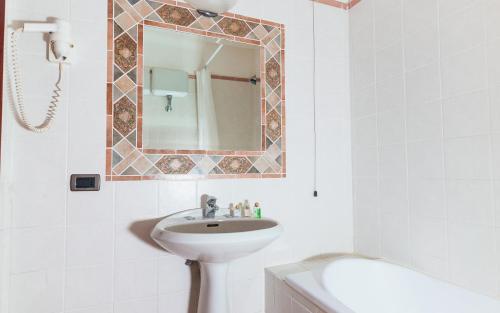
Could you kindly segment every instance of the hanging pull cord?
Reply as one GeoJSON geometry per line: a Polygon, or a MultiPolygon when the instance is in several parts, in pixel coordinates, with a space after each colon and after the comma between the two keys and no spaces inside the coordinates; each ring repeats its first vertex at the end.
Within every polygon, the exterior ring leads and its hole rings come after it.
{"type": "Polygon", "coordinates": [[[34,125],[29,122],[26,116],[25,112],[23,90],[22,79],[19,67],[19,60],[17,43],[19,34],[22,32],[22,29],[17,29],[11,33],[10,40],[10,60],[9,73],[11,77],[9,84],[12,98],[12,105],[17,121],[27,130],[38,133],[43,133],[50,129],[55,118],[62,90],[60,84],[62,80],[63,66],[62,62],[58,62],[58,78],[55,84],[51,101],[46,114],[45,120],[40,125],[34,125]]]}
{"type": "Polygon", "coordinates": [[[316,21],[316,2],[312,1],[312,20],[313,42],[313,92],[313,154],[314,158],[313,165],[313,172],[314,177],[313,186],[313,197],[318,197],[318,139],[317,116],[317,100],[316,91],[317,81],[316,77],[317,69],[317,54],[316,21]]]}

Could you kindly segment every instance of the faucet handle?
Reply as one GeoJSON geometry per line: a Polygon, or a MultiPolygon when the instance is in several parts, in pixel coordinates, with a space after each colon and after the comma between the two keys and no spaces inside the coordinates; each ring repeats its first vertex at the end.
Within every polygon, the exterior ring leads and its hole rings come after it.
{"type": "Polygon", "coordinates": [[[217,207],[217,198],[213,197],[209,197],[206,202],[208,207],[213,208],[217,207]]]}
{"type": "Polygon", "coordinates": [[[216,206],[217,199],[216,197],[205,194],[201,196],[201,204],[202,208],[206,209],[207,208],[212,208],[215,206],[216,206]]]}

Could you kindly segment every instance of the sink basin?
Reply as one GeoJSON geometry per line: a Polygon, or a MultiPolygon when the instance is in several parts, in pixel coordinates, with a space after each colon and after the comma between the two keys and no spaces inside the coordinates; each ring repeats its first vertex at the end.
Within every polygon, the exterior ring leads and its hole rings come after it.
{"type": "Polygon", "coordinates": [[[229,313],[227,297],[227,272],[229,262],[235,259],[247,256],[263,248],[280,236],[283,227],[277,222],[271,219],[266,219],[219,217],[208,219],[200,217],[196,218],[186,216],[177,217],[175,215],[161,220],[154,228],[151,234],[152,239],[166,250],[185,259],[198,261],[200,263],[201,283],[200,298],[198,304],[198,313],[229,313]]]}
{"type": "Polygon", "coordinates": [[[248,255],[261,249],[270,243],[278,237],[282,230],[281,226],[276,221],[269,219],[231,218],[222,217],[208,220],[204,219],[188,220],[184,218],[176,219],[171,219],[167,218],[158,223],[152,233],[152,238],[161,246],[168,251],[186,259],[214,263],[227,262],[248,255]]]}

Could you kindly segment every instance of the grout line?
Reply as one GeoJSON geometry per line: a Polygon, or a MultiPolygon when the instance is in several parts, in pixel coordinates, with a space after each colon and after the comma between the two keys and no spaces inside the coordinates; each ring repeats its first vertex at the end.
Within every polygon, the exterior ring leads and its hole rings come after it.
{"type": "Polygon", "coordinates": [[[401,30],[401,46],[403,74],[402,78],[403,82],[403,102],[401,107],[405,111],[403,112],[404,136],[404,141],[406,176],[406,192],[407,218],[408,227],[407,232],[407,241],[408,256],[409,265],[416,268],[412,246],[412,224],[410,200],[410,182],[409,167],[408,138],[408,121],[407,98],[407,84],[406,75],[407,71],[406,66],[406,52],[405,29],[404,13],[405,5],[404,0],[401,4],[400,14],[401,30]]]}
{"type": "Polygon", "coordinates": [[[443,179],[441,194],[442,192],[445,217],[444,224],[446,251],[446,266],[445,273],[447,281],[451,281],[451,267],[450,250],[449,227],[449,214],[448,205],[447,186],[446,169],[445,126],[443,88],[443,70],[441,44],[441,32],[440,15],[441,15],[439,3],[436,3],[437,24],[438,52],[438,68],[440,97],[441,129],[441,140],[442,149],[441,164],[444,176],[443,179]]]}
{"type": "MultiPolygon", "coordinates": [[[[492,101],[490,95],[490,90],[493,86],[495,84],[491,82],[489,74],[487,70],[485,73],[486,79],[486,94],[488,103],[489,119],[489,143],[490,163],[490,167],[489,171],[490,175],[490,203],[493,213],[493,221],[494,243],[495,243],[494,248],[495,255],[494,255],[496,267],[496,277],[500,277],[500,265],[498,261],[500,258],[500,237],[496,234],[499,232],[498,221],[499,216],[497,212],[496,207],[498,200],[498,196],[495,194],[497,181],[495,180],[494,163],[494,152],[493,145],[494,147],[493,133],[493,118],[491,113],[492,105],[492,101]]],[[[490,60],[488,52],[488,36],[486,23],[483,18],[482,23],[485,40],[484,50],[485,68],[489,68],[490,60]]],[[[495,294],[498,298],[500,294],[500,279],[496,279],[495,281],[496,287],[495,294]]]]}
{"type": "MultiPolygon", "coordinates": [[[[66,295],[67,285],[67,269],[68,257],[67,253],[68,249],[68,244],[69,206],[69,198],[70,192],[68,188],[66,188],[64,206],[64,222],[65,220],[63,239],[63,247],[62,278],[62,310],[66,312],[67,293],[66,295]]],[[[67,179],[69,175],[70,165],[70,151],[71,137],[70,132],[71,100],[71,67],[66,66],[65,73],[66,77],[66,89],[67,87],[65,102],[67,110],[65,118],[66,120],[66,147],[65,170],[65,179],[67,179]]],[[[67,14],[70,21],[71,19],[71,5],[69,5],[67,14]]]]}
{"type": "MultiPolygon", "coordinates": [[[[155,256],[156,274],[156,294],[155,292],[156,300],[156,306],[157,312],[160,312],[160,272],[161,255],[159,254],[155,256]]],[[[156,216],[160,216],[160,194],[161,190],[160,185],[163,183],[159,181],[158,180],[155,184],[156,190],[156,205],[155,203],[156,209],[156,216]]]]}
{"type": "Polygon", "coordinates": [[[112,236],[112,245],[111,270],[111,304],[113,312],[115,311],[115,283],[116,261],[117,263],[116,254],[116,246],[117,248],[116,239],[116,227],[117,223],[116,216],[116,188],[117,184],[111,183],[110,186],[112,189],[111,194],[112,192],[112,220],[113,228],[112,226],[113,231],[112,236]]]}
{"type": "MultiPolygon", "coordinates": [[[[380,196],[380,187],[381,183],[380,166],[379,168],[380,160],[380,152],[378,147],[380,146],[379,129],[379,124],[378,120],[379,116],[379,102],[377,96],[376,89],[378,77],[377,76],[377,55],[375,51],[376,39],[376,26],[373,22],[372,32],[373,52],[373,60],[374,80],[373,82],[375,90],[375,124],[376,140],[375,144],[377,148],[376,149],[376,170],[377,168],[376,179],[377,180],[376,187],[377,201],[376,205],[378,229],[378,251],[379,257],[383,258],[383,245],[382,214],[380,196]]],[[[372,20],[375,21],[375,8],[373,2],[371,5],[371,10],[372,20]]]]}

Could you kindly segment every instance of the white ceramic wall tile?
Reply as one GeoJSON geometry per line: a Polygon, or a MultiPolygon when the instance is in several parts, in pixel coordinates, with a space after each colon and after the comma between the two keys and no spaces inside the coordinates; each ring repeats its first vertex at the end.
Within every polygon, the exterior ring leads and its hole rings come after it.
{"type": "Polygon", "coordinates": [[[15,11],[25,12],[32,16],[34,15],[41,18],[44,18],[48,16],[59,16],[63,18],[68,17],[69,2],[62,0],[55,0],[51,2],[47,3],[32,3],[28,0],[22,0],[20,1],[13,1],[9,3],[12,9],[15,11]]]}
{"type": "MultiPolygon", "coordinates": [[[[349,59],[345,56],[341,56],[335,57],[328,53],[331,49],[325,50],[322,52],[328,54],[322,55],[318,52],[317,60],[323,66],[316,68],[316,73],[321,77],[330,77],[327,79],[321,80],[317,82],[317,96],[325,95],[327,96],[333,93],[341,93],[349,90],[349,81],[344,78],[349,77],[349,59]]],[[[317,49],[321,51],[319,47],[317,49]]]]}
{"type": "Polygon", "coordinates": [[[382,256],[380,249],[381,241],[381,235],[380,214],[377,203],[375,203],[370,207],[355,207],[355,243],[356,251],[364,255],[374,257],[378,257],[382,256]]]}
{"type": "Polygon", "coordinates": [[[498,86],[492,86],[489,90],[490,113],[490,115],[492,131],[499,132],[500,130],[500,85],[496,85],[498,86]]]}
{"type": "Polygon", "coordinates": [[[445,137],[460,137],[483,134],[490,132],[490,108],[488,99],[488,95],[486,91],[481,91],[444,100],[443,102],[444,110],[444,131],[445,137]]]}
{"type": "Polygon", "coordinates": [[[487,179],[491,178],[491,151],[490,136],[474,136],[455,139],[448,139],[445,143],[445,151],[446,177],[454,179],[487,179]]]}
{"type": "MultiPolygon", "coordinates": [[[[122,302],[120,301],[115,304],[113,313],[155,313],[159,312],[159,302],[157,298],[148,299],[132,300],[122,302]]],[[[176,312],[180,313],[181,311],[175,310],[173,306],[170,306],[168,312],[176,312]]],[[[162,305],[163,312],[166,312],[165,308],[162,305]]]]}
{"type": "Polygon", "coordinates": [[[377,80],[376,87],[376,103],[378,112],[383,112],[388,110],[395,109],[402,107],[405,103],[405,90],[404,81],[401,77],[397,76],[392,76],[388,78],[383,80],[377,80]]]}
{"type": "Polygon", "coordinates": [[[357,88],[364,87],[375,82],[375,58],[372,54],[368,56],[360,57],[352,60],[351,65],[351,78],[352,88],[357,88]]]}
{"type": "Polygon", "coordinates": [[[158,257],[158,255],[166,253],[150,239],[151,227],[155,225],[154,221],[146,223],[141,222],[125,223],[121,223],[117,222],[115,226],[115,259],[120,261],[127,260],[150,258],[158,257]]]}
{"type": "Polygon", "coordinates": [[[400,15],[401,13],[401,9],[402,1],[400,0],[374,0],[374,12],[376,17],[387,15],[385,16],[392,15],[400,15]]]}
{"type": "Polygon", "coordinates": [[[440,78],[439,65],[435,62],[420,68],[406,73],[406,100],[408,105],[419,105],[434,101],[440,98],[440,78]]]}
{"type": "MultiPolygon", "coordinates": [[[[406,31],[404,39],[405,45],[405,62],[406,70],[410,71],[432,63],[438,62],[439,56],[439,42],[438,29],[437,25],[431,24],[413,32],[406,31]]],[[[424,5],[419,4],[419,7],[424,7],[424,5]]]]}
{"type": "Polygon", "coordinates": [[[392,261],[402,264],[408,264],[410,261],[410,248],[408,228],[409,226],[408,222],[409,220],[407,214],[387,215],[382,214],[381,219],[381,252],[383,256],[392,261]]]}
{"type": "Polygon", "coordinates": [[[406,178],[407,174],[407,163],[406,146],[402,144],[397,144],[393,145],[383,146],[379,147],[379,176],[382,178],[406,178]]]}
{"type": "Polygon", "coordinates": [[[16,229],[11,234],[12,238],[11,260],[11,273],[22,273],[61,268],[64,263],[64,228],[29,228],[25,229],[16,229]],[[28,249],[25,247],[31,247],[28,249]]]}
{"type": "Polygon", "coordinates": [[[143,260],[118,262],[115,267],[114,286],[115,299],[118,301],[125,301],[135,299],[143,299],[156,296],[158,291],[158,259],[147,259],[143,260]]]}
{"type": "Polygon", "coordinates": [[[363,207],[367,208],[371,207],[379,202],[378,197],[378,180],[375,178],[357,178],[353,180],[353,190],[354,206],[357,208],[363,207]]]}
{"type": "Polygon", "coordinates": [[[127,222],[137,220],[158,217],[158,187],[159,183],[154,181],[147,181],[145,182],[124,182],[116,185],[115,198],[116,220],[127,222]],[[141,197],[137,197],[137,193],[141,195],[141,197]]]}
{"type": "Polygon", "coordinates": [[[498,39],[488,43],[487,48],[487,54],[489,82],[491,84],[500,84],[500,39],[498,39]]]}
{"type": "Polygon", "coordinates": [[[50,183],[46,181],[35,179],[37,180],[22,180],[23,184],[16,183],[12,185],[12,223],[14,227],[54,227],[63,226],[65,222],[65,218],[66,188],[63,183],[54,182],[50,183]],[[45,203],[50,203],[50,205],[42,206],[45,203]]]}
{"type": "Polygon", "coordinates": [[[376,138],[377,140],[377,121],[375,115],[354,120],[352,123],[352,130],[353,146],[356,147],[362,146],[360,147],[377,146],[376,138]]]}
{"type": "Polygon", "coordinates": [[[423,272],[433,277],[443,280],[448,281],[450,280],[450,276],[448,272],[448,262],[449,261],[425,255],[413,255],[412,260],[414,268],[423,272]]]}
{"type": "Polygon", "coordinates": [[[372,115],[376,113],[376,106],[375,85],[370,85],[367,87],[355,90],[352,90],[351,97],[351,115],[353,118],[357,118],[369,115],[372,115]]]}
{"type": "Polygon", "coordinates": [[[445,17],[451,14],[459,12],[466,9],[470,9],[482,1],[479,0],[438,0],[440,16],[445,17]]]}
{"type": "Polygon", "coordinates": [[[112,224],[104,223],[97,223],[95,224],[76,226],[72,226],[67,229],[66,248],[66,266],[71,267],[91,266],[100,265],[111,265],[113,258],[113,243],[114,232],[112,224]]]}
{"type": "Polygon", "coordinates": [[[491,193],[493,185],[491,181],[471,180],[462,181],[459,180],[455,181],[447,181],[447,202],[448,212],[451,222],[494,226],[494,211],[492,202],[493,198],[491,193]]]}
{"type": "Polygon", "coordinates": [[[197,186],[196,182],[188,181],[169,181],[167,182],[159,182],[159,210],[160,216],[167,215],[180,210],[195,208],[200,206],[199,200],[197,197],[197,186]]]}
{"type": "Polygon", "coordinates": [[[382,214],[394,215],[401,214],[408,215],[408,202],[407,181],[405,176],[401,178],[382,178],[379,183],[380,210],[382,214]]]}
{"type": "Polygon", "coordinates": [[[98,266],[96,267],[75,268],[66,270],[65,279],[65,309],[69,310],[89,307],[107,304],[112,301],[112,270],[111,266],[98,266]]]}
{"type": "Polygon", "coordinates": [[[487,76],[486,53],[483,46],[479,46],[449,57],[442,59],[442,93],[445,98],[454,96],[486,88],[487,86],[487,76]]]}
{"type": "Polygon", "coordinates": [[[442,125],[442,114],[441,101],[437,101],[426,104],[421,104],[407,107],[407,115],[406,119],[407,137],[408,142],[421,141],[421,140],[438,139],[442,137],[443,126],[442,125]]]}
{"type": "Polygon", "coordinates": [[[253,278],[254,279],[239,281],[234,281],[230,283],[229,298],[230,296],[230,307],[233,311],[237,311],[243,313],[247,313],[264,312],[264,276],[253,278]]]}
{"type": "Polygon", "coordinates": [[[374,55],[375,49],[374,37],[374,33],[372,29],[367,27],[356,31],[351,28],[350,43],[350,57],[357,60],[367,55],[374,55]]]}
{"type": "Polygon", "coordinates": [[[362,31],[366,31],[368,32],[373,30],[374,5],[374,0],[368,0],[366,1],[362,1],[352,9],[350,13],[351,18],[349,20],[349,29],[351,33],[356,33],[362,31]],[[356,18],[352,18],[352,16],[356,16],[356,18]]]}
{"type": "Polygon", "coordinates": [[[107,304],[107,305],[98,306],[89,308],[79,309],[68,311],[70,313],[113,313],[113,307],[111,304],[107,304]]]}
{"type": "Polygon", "coordinates": [[[196,303],[189,302],[189,292],[179,292],[177,293],[173,293],[164,295],[160,295],[159,300],[158,308],[158,312],[170,312],[175,313],[196,312],[196,303]]]}
{"type": "Polygon", "coordinates": [[[403,20],[404,28],[406,33],[414,33],[426,27],[436,27],[438,23],[438,0],[423,0],[418,2],[411,0],[403,0],[403,20]]]}
{"type": "Polygon", "coordinates": [[[27,313],[38,312],[42,313],[59,312],[63,311],[63,299],[64,279],[62,267],[57,269],[43,270],[11,275],[10,280],[10,288],[8,297],[8,312],[17,313],[27,313]]]}
{"type": "Polygon", "coordinates": [[[432,179],[410,178],[409,181],[409,201],[410,211],[413,217],[417,217],[441,220],[446,220],[445,184],[444,179],[432,179]]]}
{"type": "Polygon", "coordinates": [[[440,19],[441,49],[441,53],[443,57],[446,57],[467,49],[485,43],[485,31],[484,24],[483,7],[480,5],[466,10],[459,11],[455,14],[449,15],[440,19]]]}
{"type": "Polygon", "coordinates": [[[497,294],[497,279],[496,281],[497,266],[495,248],[495,229],[491,227],[485,227],[465,226],[458,224],[450,224],[449,230],[450,250],[450,266],[452,279],[459,284],[466,287],[475,289],[487,294],[494,296],[497,294]]]}
{"type": "Polygon", "coordinates": [[[190,267],[184,264],[185,260],[174,255],[167,255],[158,259],[158,270],[159,294],[168,294],[180,292],[188,292],[192,285],[192,281],[196,282],[196,272],[193,268],[194,275],[193,275],[190,267]]]}
{"type": "Polygon", "coordinates": [[[377,80],[383,80],[388,78],[392,76],[401,76],[403,73],[403,51],[402,46],[400,41],[388,47],[386,47],[376,52],[376,76],[377,80]]]}
{"type": "Polygon", "coordinates": [[[408,176],[414,178],[444,178],[443,149],[442,141],[431,140],[433,141],[425,141],[410,143],[407,144],[408,161],[408,176]]]}
{"type": "Polygon", "coordinates": [[[378,151],[377,147],[368,147],[366,148],[354,148],[353,153],[353,177],[377,177],[378,173],[378,151]]]}
{"type": "Polygon", "coordinates": [[[380,145],[389,145],[393,144],[402,143],[405,141],[405,119],[404,108],[399,108],[397,109],[383,112],[378,114],[377,119],[377,125],[380,145]]]}
{"type": "Polygon", "coordinates": [[[411,228],[411,242],[413,254],[420,256],[430,256],[442,260],[446,260],[447,256],[447,238],[445,220],[439,221],[429,219],[416,218],[412,220],[410,230],[411,228]]]}
{"type": "Polygon", "coordinates": [[[103,183],[99,192],[68,192],[68,196],[67,219],[68,225],[88,224],[99,223],[112,223],[114,216],[114,185],[105,183],[103,183]]]}
{"type": "Polygon", "coordinates": [[[498,13],[500,9],[500,2],[493,0],[489,0],[484,3],[485,12],[485,16],[486,32],[488,40],[494,40],[500,38],[500,33],[498,17],[498,13]]]}
{"type": "MultiPolygon", "coordinates": [[[[375,49],[379,50],[388,46],[396,42],[401,40],[402,32],[402,21],[400,13],[396,5],[390,13],[384,15],[380,15],[376,14],[375,23],[375,49]]],[[[400,1],[395,1],[400,3],[400,1]]]]}

